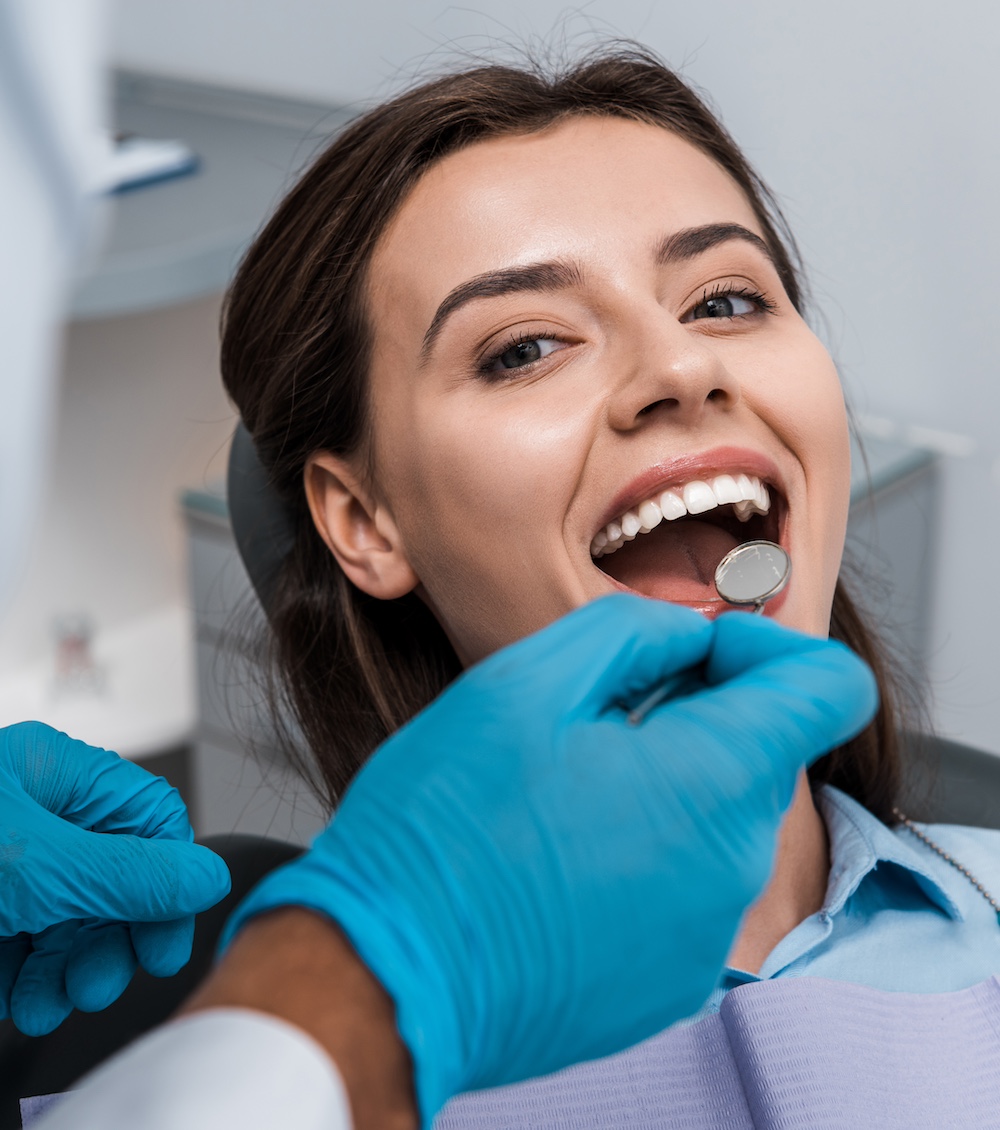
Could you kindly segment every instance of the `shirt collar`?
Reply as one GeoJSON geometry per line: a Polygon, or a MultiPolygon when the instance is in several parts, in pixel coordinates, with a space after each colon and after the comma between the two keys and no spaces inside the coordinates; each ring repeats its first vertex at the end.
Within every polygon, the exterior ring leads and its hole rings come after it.
{"type": "Polygon", "coordinates": [[[823,911],[830,915],[839,913],[864,879],[882,863],[891,863],[907,871],[927,898],[951,918],[961,921],[964,916],[952,891],[958,887],[960,876],[952,876],[931,865],[927,848],[918,848],[915,838],[902,827],[891,829],[856,801],[838,789],[828,785],[817,790],[816,798],[827,827],[830,846],[831,869],[823,911]]]}

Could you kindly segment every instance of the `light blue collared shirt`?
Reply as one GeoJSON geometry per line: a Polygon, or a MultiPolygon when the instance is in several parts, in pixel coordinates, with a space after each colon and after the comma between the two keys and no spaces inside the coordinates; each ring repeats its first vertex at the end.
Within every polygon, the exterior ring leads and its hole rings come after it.
{"type": "MultiPolygon", "coordinates": [[[[741,984],[778,977],[812,976],[852,982],[886,990],[925,993],[945,992],[967,988],[1000,972],[1000,922],[997,914],[969,880],[902,826],[890,829],[845,793],[826,785],[815,794],[829,834],[831,869],[824,906],[797,926],[777,944],[756,975],[729,968],[699,1016],[717,1010],[726,991],[741,984]]],[[[944,824],[918,826],[965,868],[1000,902],[1000,831],[944,824]]]]}

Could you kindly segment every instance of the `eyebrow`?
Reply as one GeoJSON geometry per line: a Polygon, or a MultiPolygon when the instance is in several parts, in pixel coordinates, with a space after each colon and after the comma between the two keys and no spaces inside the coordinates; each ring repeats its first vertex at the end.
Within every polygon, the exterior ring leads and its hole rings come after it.
{"type": "MultiPolygon", "coordinates": [[[[439,305],[423,338],[420,353],[421,364],[426,361],[447,319],[461,307],[477,299],[499,297],[519,292],[560,290],[579,285],[583,279],[583,271],[575,264],[563,261],[552,261],[523,265],[480,274],[456,286],[439,305]]],[[[722,243],[738,240],[748,243],[763,253],[773,265],[774,257],[766,242],[747,228],[735,223],[716,223],[681,230],[663,239],[656,247],[654,257],[656,264],[662,266],[689,260],[722,243]]]]}
{"type": "Polygon", "coordinates": [[[582,273],[576,265],[560,261],[536,263],[483,273],[458,285],[447,295],[438,307],[424,336],[420,352],[421,362],[427,359],[446,320],[462,306],[477,299],[503,296],[520,292],[562,290],[582,283],[582,273]]]}
{"type": "Polygon", "coordinates": [[[658,265],[667,265],[691,259],[720,244],[734,240],[739,240],[748,243],[763,253],[773,266],[777,266],[771,249],[762,238],[742,225],[733,223],[715,223],[681,230],[665,238],[656,248],[655,260],[658,265]]]}

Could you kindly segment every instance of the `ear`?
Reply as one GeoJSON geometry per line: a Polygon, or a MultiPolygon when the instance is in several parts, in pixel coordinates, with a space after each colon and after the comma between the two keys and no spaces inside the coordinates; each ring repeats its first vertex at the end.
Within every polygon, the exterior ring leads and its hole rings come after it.
{"type": "Polygon", "coordinates": [[[379,599],[395,599],[411,591],[420,583],[407,558],[400,534],[387,510],[373,499],[360,478],[344,459],[326,452],[311,456],[305,468],[304,483],[310,511],[316,528],[350,581],[361,590],[379,599]]]}

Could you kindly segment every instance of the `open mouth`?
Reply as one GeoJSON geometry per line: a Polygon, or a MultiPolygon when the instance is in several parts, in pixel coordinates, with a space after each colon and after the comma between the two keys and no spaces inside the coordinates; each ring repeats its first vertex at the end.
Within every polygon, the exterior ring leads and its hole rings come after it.
{"type": "Polygon", "coordinates": [[[773,484],[748,474],[723,474],[707,479],[698,479],[661,489],[604,526],[593,538],[590,549],[594,564],[620,585],[651,598],[691,605],[721,603],[714,582],[715,570],[725,554],[745,542],[759,539],[780,542],[786,502],[773,484]]]}

